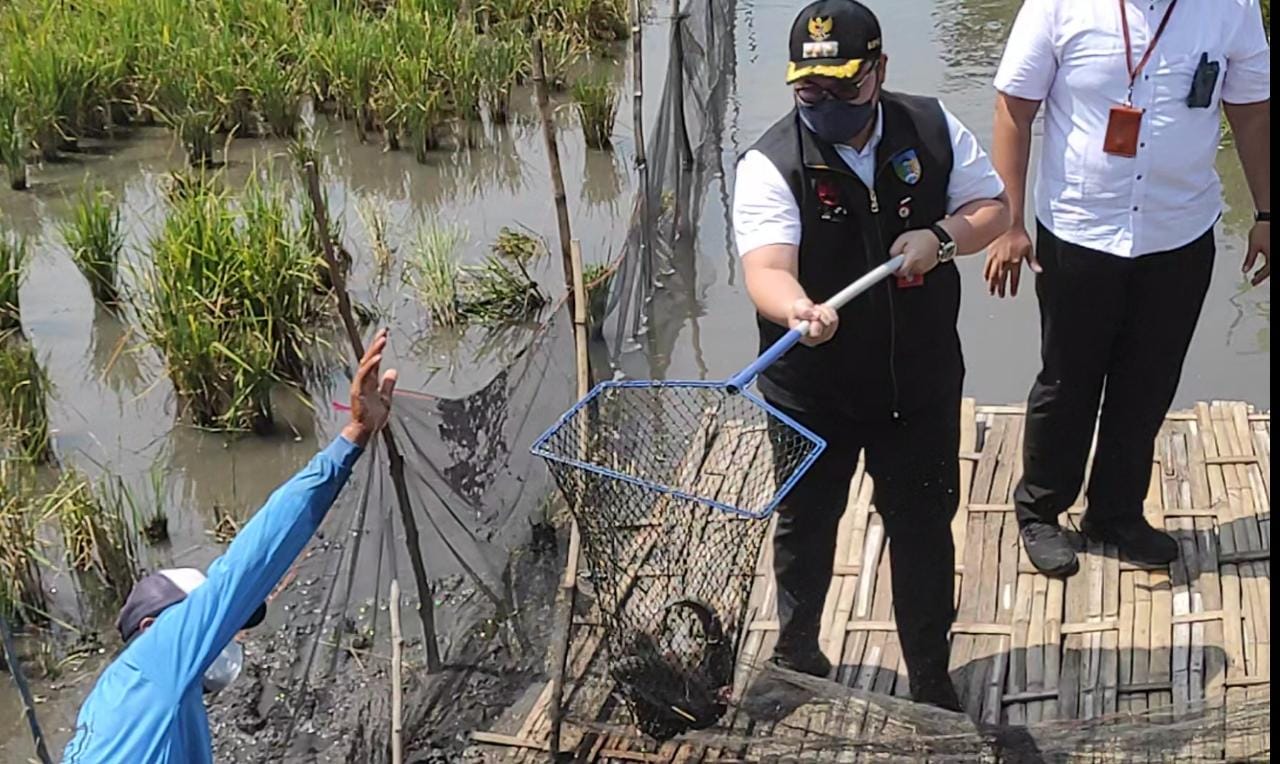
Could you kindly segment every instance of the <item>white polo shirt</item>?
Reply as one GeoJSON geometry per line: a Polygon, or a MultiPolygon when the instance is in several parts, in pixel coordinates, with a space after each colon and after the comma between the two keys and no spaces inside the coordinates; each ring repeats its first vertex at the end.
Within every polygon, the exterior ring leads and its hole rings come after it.
{"type": "MultiPolygon", "coordinates": [[[[774,164],[761,152],[752,149],[743,156],[737,167],[733,203],[733,219],[736,244],[740,255],[769,244],[801,244],[801,220],[799,207],[789,186],[774,164]]],[[[975,136],[943,107],[951,139],[953,166],[947,189],[947,213],[952,213],[969,202],[998,196],[1004,191],[1004,185],[975,136]]],[[[871,137],[861,151],[846,145],[834,145],[840,157],[869,189],[874,185],[875,153],[882,137],[883,113],[878,108],[875,127],[871,137]]]]}
{"type": "MultiPolygon", "coordinates": [[[[1036,215],[1058,238],[1126,258],[1174,249],[1195,240],[1213,225],[1221,213],[1221,189],[1214,165],[1219,139],[1221,102],[1248,103],[1270,100],[1269,49],[1257,0],[1179,0],[1133,91],[1133,105],[1143,109],[1137,156],[1129,158],[1107,154],[1102,149],[1110,108],[1125,101],[1129,80],[1118,0],[1025,0],[1013,27],[995,79],[995,87],[1006,95],[1045,102],[1044,139],[1034,193],[1036,215]],[[1209,108],[1191,108],[1185,103],[1202,53],[1219,63],[1219,77],[1209,108]]],[[[1134,65],[1144,53],[1171,0],[1142,0],[1126,2],[1134,65]]]]}

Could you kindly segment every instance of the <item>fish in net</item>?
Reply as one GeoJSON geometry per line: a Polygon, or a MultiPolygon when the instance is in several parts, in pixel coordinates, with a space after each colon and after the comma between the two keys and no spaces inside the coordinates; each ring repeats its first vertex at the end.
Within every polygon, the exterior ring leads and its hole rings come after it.
{"type": "MultiPolygon", "coordinates": [[[[803,321],[736,376],[724,381],[612,381],[599,384],[536,442],[532,452],[545,459],[578,524],[604,624],[610,673],[641,731],[658,740],[713,725],[724,715],[732,686],[735,661],[769,514],[822,452],[824,441],[746,389],[757,375],[794,346],[809,329],[803,321]]],[[[827,304],[836,310],[901,266],[900,256],[876,268],[834,296],[827,304]]]]}

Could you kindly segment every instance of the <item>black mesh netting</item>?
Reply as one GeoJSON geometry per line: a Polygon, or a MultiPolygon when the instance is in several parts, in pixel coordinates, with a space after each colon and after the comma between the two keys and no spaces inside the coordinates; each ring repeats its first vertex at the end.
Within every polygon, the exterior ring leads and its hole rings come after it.
{"type": "Polygon", "coordinates": [[[816,441],[748,395],[734,395],[717,385],[657,383],[605,383],[540,441],[535,451],[546,459],[579,525],[598,610],[604,620],[609,674],[628,703],[638,727],[653,738],[664,739],[691,728],[708,728],[722,717],[731,693],[737,653],[769,513],[780,490],[789,486],[821,449],[816,441]]]}
{"type": "Polygon", "coordinates": [[[697,305],[686,304],[693,289],[697,224],[708,184],[716,178],[725,183],[721,159],[726,106],[735,68],[734,26],[737,3],[733,0],[687,0],[679,4],[679,16],[672,21],[666,78],[659,91],[646,81],[644,97],[660,99],[654,124],[646,125],[646,163],[640,168],[630,227],[610,290],[602,333],[608,349],[608,362],[615,372],[637,377],[662,378],[682,324],[672,316],[696,315],[697,305]]]}

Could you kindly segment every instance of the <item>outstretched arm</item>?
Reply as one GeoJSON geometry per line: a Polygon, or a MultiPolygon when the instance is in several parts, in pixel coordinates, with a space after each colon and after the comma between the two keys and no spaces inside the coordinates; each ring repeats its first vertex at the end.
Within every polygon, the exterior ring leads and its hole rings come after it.
{"type": "Polygon", "coordinates": [[[200,679],[203,673],[275,587],[318,528],[350,474],[366,443],[387,421],[396,378],[392,369],[379,379],[380,361],[387,337],[384,329],[369,347],[353,381],[351,391],[352,416],[341,435],[290,480],[274,492],[263,507],[237,535],[222,556],[210,565],[206,581],[179,603],[162,612],[154,624],[139,637],[135,648],[146,653],[146,662],[138,667],[158,682],[174,683],[173,688],[179,695],[200,679]]]}

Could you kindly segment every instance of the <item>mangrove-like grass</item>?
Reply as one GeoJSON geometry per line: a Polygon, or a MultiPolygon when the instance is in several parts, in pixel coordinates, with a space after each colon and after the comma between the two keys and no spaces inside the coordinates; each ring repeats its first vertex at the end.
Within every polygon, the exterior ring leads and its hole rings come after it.
{"type": "Polygon", "coordinates": [[[52,457],[50,428],[48,412],[48,397],[51,386],[47,374],[39,363],[33,346],[17,332],[0,333],[0,458],[14,458],[29,462],[46,462],[52,457]]]}
{"type": "Polygon", "coordinates": [[[29,253],[25,238],[16,233],[11,233],[0,226],[0,334],[16,330],[21,328],[19,291],[25,275],[29,253]]]}
{"type": "Polygon", "coordinates": [[[573,96],[587,146],[593,149],[606,149],[612,147],[611,137],[618,109],[618,92],[607,77],[602,74],[583,76],[573,84],[573,96]]]}
{"type": "Polygon", "coordinates": [[[86,186],[74,206],[71,218],[62,225],[62,234],[73,260],[88,282],[94,298],[102,304],[109,305],[118,302],[118,274],[120,257],[124,242],[120,214],[111,194],[105,190],[86,186]]]}

